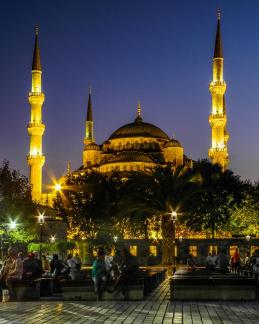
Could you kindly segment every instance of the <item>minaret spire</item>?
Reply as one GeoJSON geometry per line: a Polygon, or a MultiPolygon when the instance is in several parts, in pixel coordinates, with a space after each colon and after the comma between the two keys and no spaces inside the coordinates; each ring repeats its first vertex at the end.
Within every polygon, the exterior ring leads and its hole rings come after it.
{"type": "Polygon", "coordinates": [[[91,96],[92,92],[92,90],[90,86],[89,88],[88,104],[87,112],[87,116],[86,121],[90,121],[93,122],[92,104],[91,96]]]}
{"type": "Polygon", "coordinates": [[[33,57],[32,67],[32,71],[35,70],[42,71],[40,56],[40,52],[38,42],[39,27],[37,24],[35,27],[35,41],[33,57]]]}
{"type": "Polygon", "coordinates": [[[212,111],[209,117],[209,122],[211,127],[212,135],[212,144],[209,150],[209,157],[213,163],[217,163],[221,165],[224,171],[228,165],[228,151],[227,144],[229,137],[226,129],[227,119],[226,111],[225,106],[225,99],[226,85],[223,74],[224,70],[224,62],[222,46],[221,32],[220,28],[221,14],[218,9],[217,16],[217,29],[216,34],[214,54],[213,61],[213,78],[210,84],[209,89],[211,93],[212,99],[212,111]]]}
{"type": "Polygon", "coordinates": [[[94,142],[93,125],[93,119],[92,104],[92,100],[91,98],[92,94],[92,90],[90,86],[89,90],[88,101],[87,112],[85,128],[84,146],[85,146],[93,142],[94,142]]]}
{"type": "Polygon", "coordinates": [[[219,8],[217,11],[217,27],[215,43],[214,54],[214,58],[223,58],[222,40],[221,37],[221,28],[220,24],[221,16],[221,12],[219,8]]]}
{"type": "Polygon", "coordinates": [[[28,133],[30,137],[30,150],[27,159],[30,171],[30,182],[32,189],[32,199],[35,201],[40,201],[42,198],[42,168],[45,162],[45,157],[42,152],[42,137],[45,130],[45,126],[42,122],[42,106],[44,102],[45,98],[44,94],[42,91],[41,76],[42,78],[42,69],[40,59],[40,54],[38,42],[38,27],[36,27],[35,32],[35,41],[33,57],[32,66],[32,78],[31,91],[29,94],[28,99],[31,106],[31,116],[30,121],[27,127],[28,133]]]}

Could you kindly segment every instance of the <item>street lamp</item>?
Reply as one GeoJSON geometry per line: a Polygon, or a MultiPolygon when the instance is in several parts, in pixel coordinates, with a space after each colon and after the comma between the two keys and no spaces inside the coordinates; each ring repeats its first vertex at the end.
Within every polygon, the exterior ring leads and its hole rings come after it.
{"type": "Polygon", "coordinates": [[[57,240],[56,239],[55,235],[51,235],[50,238],[51,243],[53,243],[57,240]]]}
{"type": "Polygon", "coordinates": [[[116,244],[118,240],[118,236],[114,236],[113,239],[116,244]]]}
{"type": "Polygon", "coordinates": [[[173,225],[173,275],[176,271],[176,263],[175,248],[176,244],[175,243],[175,239],[176,229],[175,224],[177,220],[177,213],[176,211],[172,211],[171,213],[171,217],[173,225]]]}
{"type": "Polygon", "coordinates": [[[14,230],[17,226],[17,224],[16,220],[10,220],[9,224],[8,225],[8,226],[10,230],[14,230]]]}
{"type": "Polygon", "coordinates": [[[40,254],[39,252],[40,256],[40,261],[42,257],[42,239],[43,229],[43,225],[45,220],[44,219],[44,214],[40,214],[38,217],[38,219],[40,227],[40,254]]]}
{"type": "Polygon", "coordinates": [[[56,183],[54,187],[55,187],[55,191],[58,192],[60,192],[62,188],[61,184],[60,183],[56,183]]]}

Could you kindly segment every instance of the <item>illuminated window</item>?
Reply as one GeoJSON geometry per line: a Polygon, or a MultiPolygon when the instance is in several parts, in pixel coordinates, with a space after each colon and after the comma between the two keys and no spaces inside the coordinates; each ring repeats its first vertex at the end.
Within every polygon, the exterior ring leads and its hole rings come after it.
{"type": "Polygon", "coordinates": [[[157,246],[153,246],[155,245],[149,247],[150,249],[150,255],[155,256],[157,256],[157,246]]]}
{"type": "Polygon", "coordinates": [[[137,256],[137,246],[135,245],[131,245],[129,248],[130,253],[135,256],[137,256]]]}
{"type": "Polygon", "coordinates": [[[175,257],[179,256],[178,255],[178,250],[177,246],[174,246],[175,253],[175,257]]]}
{"type": "Polygon", "coordinates": [[[195,258],[197,255],[197,245],[189,245],[189,254],[192,254],[195,258]]]}
{"type": "Polygon", "coordinates": [[[230,256],[233,256],[236,250],[237,247],[238,249],[238,246],[236,245],[231,245],[229,248],[229,252],[230,256]]]}
{"type": "Polygon", "coordinates": [[[211,253],[212,255],[213,251],[215,251],[217,255],[218,251],[218,249],[217,245],[209,245],[208,249],[208,253],[211,253]]]}

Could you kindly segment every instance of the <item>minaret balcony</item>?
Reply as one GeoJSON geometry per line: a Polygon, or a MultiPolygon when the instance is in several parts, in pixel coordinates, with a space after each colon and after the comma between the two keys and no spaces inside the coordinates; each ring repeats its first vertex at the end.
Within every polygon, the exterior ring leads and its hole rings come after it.
{"type": "Polygon", "coordinates": [[[227,152],[227,148],[225,147],[213,147],[208,151],[213,152],[227,152]]]}
{"type": "Polygon", "coordinates": [[[211,81],[211,83],[209,85],[209,89],[212,95],[213,94],[219,94],[224,95],[224,94],[226,91],[226,85],[225,81],[211,81]]]}
{"type": "Polygon", "coordinates": [[[220,126],[224,127],[226,125],[227,119],[225,114],[213,114],[209,115],[209,122],[211,126],[214,126],[216,123],[219,127],[220,126]]]}
{"type": "Polygon", "coordinates": [[[45,161],[45,155],[41,154],[37,152],[35,155],[33,155],[29,154],[27,157],[28,164],[31,166],[35,165],[39,165],[41,167],[44,165],[45,161]]]}
{"type": "Polygon", "coordinates": [[[36,104],[37,106],[37,104],[42,105],[44,103],[45,97],[44,93],[42,92],[30,92],[29,95],[28,99],[30,104],[32,105],[36,104]]]}
{"type": "Polygon", "coordinates": [[[45,125],[42,123],[28,123],[27,126],[28,131],[29,135],[37,135],[42,136],[45,130],[45,125]]]}

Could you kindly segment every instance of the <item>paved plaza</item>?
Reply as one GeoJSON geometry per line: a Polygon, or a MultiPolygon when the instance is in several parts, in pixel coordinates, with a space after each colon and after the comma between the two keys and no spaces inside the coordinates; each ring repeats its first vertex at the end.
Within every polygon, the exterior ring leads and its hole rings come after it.
{"type": "Polygon", "coordinates": [[[91,302],[87,301],[83,302],[46,301],[34,302],[22,302],[0,303],[0,323],[34,323],[62,324],[75,323],[122,323],[126,324],[135,323],[152,323],[156,324],[163,323],[167,324],[171,323],[198,324],[242,324],[259,323],[259,301],[253,302],[173,302],[168,300],[169,296],[169,283],[167,279],[163,284],[152,293],[146,300],[138,302],[91,302]]]}

